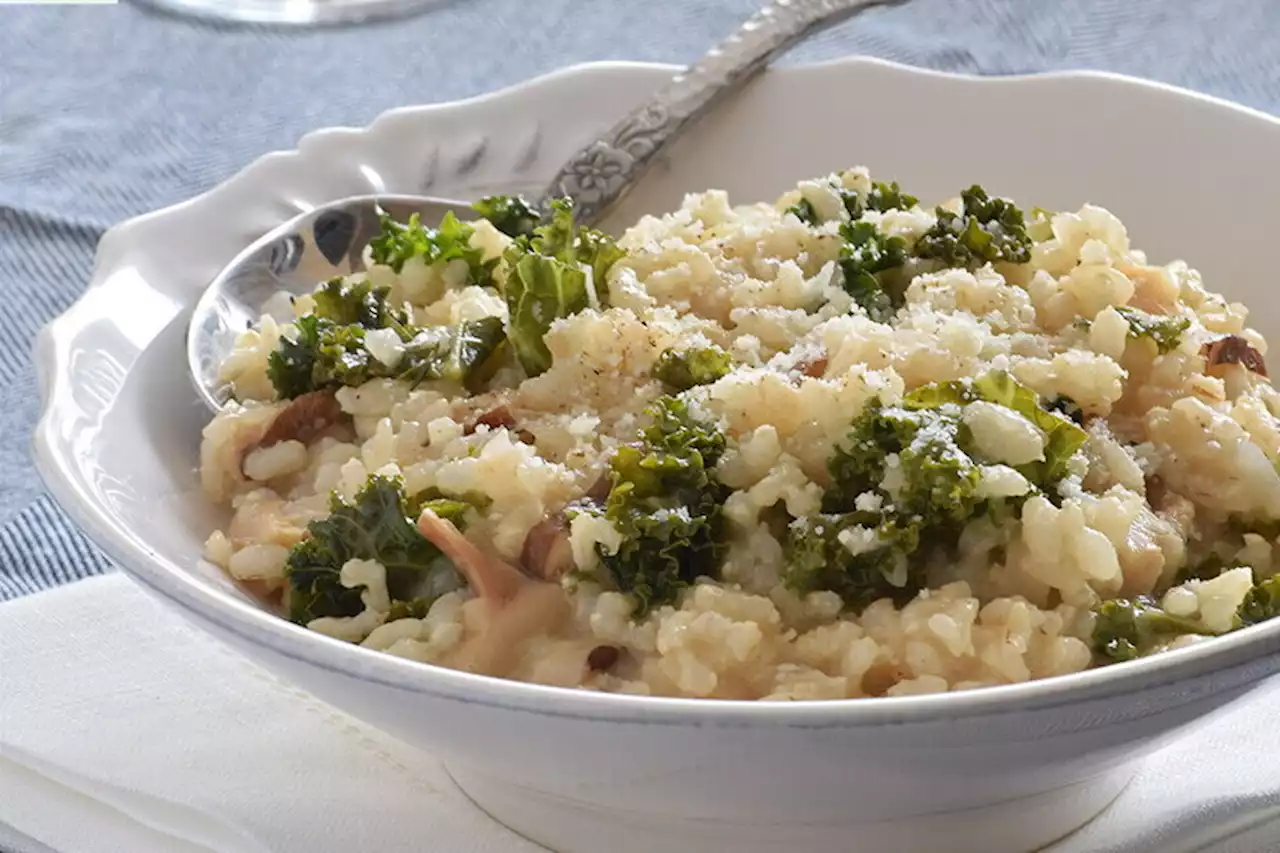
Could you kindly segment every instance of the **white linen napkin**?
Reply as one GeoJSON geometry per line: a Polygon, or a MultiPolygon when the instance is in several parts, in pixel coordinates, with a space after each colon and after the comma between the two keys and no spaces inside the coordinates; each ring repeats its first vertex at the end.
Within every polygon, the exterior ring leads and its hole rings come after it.
{"type": "MultiPolygon", "coordinates": [[[[0,605],[0,849],[22,853],[341,853],[355,850],[457,853],[534,853],[542,849],[495,824],[461,795],[435,760],[291,688],[191,627],[118,573],[0,605]]],[[[1280,848],[1280,683],[1249,704],[1152,758],[1129,789],[1098,820],[1046,853],[1276,853],[1280,848]]]]}

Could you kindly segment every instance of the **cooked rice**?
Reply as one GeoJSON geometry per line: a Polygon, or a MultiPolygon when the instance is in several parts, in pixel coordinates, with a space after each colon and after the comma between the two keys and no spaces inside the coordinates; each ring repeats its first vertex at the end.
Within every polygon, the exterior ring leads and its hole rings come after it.
{"type": "MultiPolygon", "coordinates": [[[[1130,246],[1123,223],[1099,206],[1056,215],[1028,265],[945,270],[916,276],[893,325],[871,320],[840,285],[838,221],[812,227],[784,211],[802,197],[834,221],[842,215],[832,185],[867,192],[870,176],[855,169],[801,185],[775,203],[732,207],[721,190],[689,195],[676,213],[642,219],[618,240],[628,254],[608,272],[606,310],[587,310],[556,322],[547,338],[554,366],[532,380],[507,367],[480,396],[382,379],[336,393],[355,431],[244,452],[281,409],[266,373],[267,356],[292,329],[269,320],[244,335],[223,371],[240,396],[204,430],[201,474],[209,498],[232,508],[230,524],[210,537],[205,556],[268,597],[285,585],[285,561],[311,521],[327,515],[331,491],[350,501],[374,472],[401,477],[407,494],[430,488],[491,501],[464,533],[478,547],[513,564],[531,528],[584,496],[645,422],[645,409],[665,391],[650,373],[668,347],[718,345],[734,357],[733,372],[684,396],[725,430],[729,446],[715,473],[730,492],[724,507],[732,538],[720,581],[701,580],[679,598],[636,621],[630,598],[585,575],[618,546],[619,532],[601,516],[579,514],[570,525],[575,572],[563,582],[573,609],[569,626],[521,640],[505,678],[620,693],[742,699],[808,700],[929,693],[1019,682],[1081,671],[1097,664],[1090,642],[1096,604],[1114,597],[1155,594],[1167,610],[1225,631],[1254,579],[1276,572],[1272,539],[1254,533],[1231,539],[1229,520],[1280,516],[1280,399],[1267,381],[1237,365],[1210,370],[1201,347],[1225,335],[1238,336],[1265,355],[1263,338],[1245,326],[1246,308],[1205,289],[1198,274],[1181,261],[1156,266],[1130,246]],[[793,519],[819,511],[830,457],[857,414],[877,397],[889,404],[927,383],[978,376],[1002,369],[1047,400],[1067,396],[1089,415],[1087,438],[1056,501],[1036,495],[1001,529],[982,519],[969,523],[954,561],[903,607],[883,598],[856,613],[833,592],[795,593],[783,583],[784,545],[763,517],[777,506],[793,519]],[[1190,322],[1177,347],[1166,354],[1135,338],[1116,307],[1127,305],[1190,322]],[[1174,583],[1179,571],[1215,549],[1233,569],[1213,579],[1174,583]],[[628,664],[608,674],[583,665],[587,653],[605,643],[624,649],[628,664]],[[499,403],[508,407],[519,427],[467,425],[499,403]],[[825,359],[819,376],[804,368],[825,359]]],[[[343,583],[362,588],[366,610],[357,617],[316,619],[308,627],[391,654],[448,667],[490,616],[466,589],[440,596],[425,617],[390,620],[385,571],[376,561],[353,560],[343,567],[343,583]]],[[[401,274],[375,264],[366,275],[412,305],[416,323],[440,323],[508,314],[496,290],[466,285],[465,270],[407,264],[401,274]]],[[[1014,468],[1041,455],[1044,437],[1031,422],[1002,405],[972,404],[964,419],[978,449],[1003,463],[985,467],[981,486],[990,497],[1025,494],[1028,483],[1014,468]]],[[[915,239],[934,224],[931,207],[865,214],[883,233],[915,239]]],[[[472,240],[495,257],[508,239],[482,222],[472,240]]],[[[395,340],[385,340],[379,357],[394,358],[395,340]]],[[[846,548],[866,546],[848,530],[846,548]]]]}

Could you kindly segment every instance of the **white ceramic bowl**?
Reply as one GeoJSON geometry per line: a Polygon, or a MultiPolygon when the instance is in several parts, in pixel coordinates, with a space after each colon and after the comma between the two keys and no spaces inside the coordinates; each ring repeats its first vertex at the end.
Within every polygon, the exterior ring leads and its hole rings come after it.
{"type": "MultiPolygon", "coordinates": [[[[665,80],[671,68],[613,63],[573,68],[479,100],[393,111],[363,130],[331,129],[305,137],[294,152],[269,155],[205,197],[118,226],[104,237],[87,294],[43,332],[37,345],[45,409],[35,438],[39,468],[56,498],[102,549],[137,580],[226,643],[344,710],[441,756],[464,790],[499,820],[555,849],[574,852],[841,850],[877,853],[937,849],[958,853],[1013,853],[1035,849],[1084,823],[1120,793],[1142,756],[1243,696],[1280,667],[1280,621],[1147,660],[1058,679],[951,695],[790,704],[669,700],[595,694],[498,681],[427,666],[331,640],[268,614],[199,558],[202,540],[219,520],[198,494],[194,474],[200,429],[208,417],[188,385],[181,356],[186,316],[204,285],[241,247],[298,210],[341,196],[374,192],[421,192],[465,198],[491,192],[536,190],[564,157],[665,80]]],[[[1093,201],[1118,213],[1153,259],[1188,258],[1214,288],[1254,305],[1263,333],[1280,332],[1273,285],[1280,123],[1259,113],[1162,86],[1097,73],[1012,79],[964,79],[853,58],[821,66],[773,71],[680,143],[617,218],[676,207],[684,191],[722,186],[741,202],[770,198],[800,178],[860,163],[927,199],[945,198],[974,181],[1033,206],[1067,207],[1093,201]]]]}

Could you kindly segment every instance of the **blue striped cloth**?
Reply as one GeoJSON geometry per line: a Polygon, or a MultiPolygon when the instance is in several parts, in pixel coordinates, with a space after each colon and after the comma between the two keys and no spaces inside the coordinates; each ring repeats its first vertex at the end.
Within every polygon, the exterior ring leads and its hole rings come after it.
{"type": "MultiPolygon", "coordinates": [[[[453,0],[411,20],[362,27],[296,32],[208,26],[151,14],[134,7],[0,7],[0,292],[5,308],[0,334],[0,601],[109,570],[109,564],[78,532],[44,492],[29,462],[29,437],[39,406],[29,351],[35,330],[77,298],[89,273],[95,243],[107,227],[124,218],[183,200],[220,182],[265,151],[291,147],[303,132],[327,125],[361,125],[391,106],[469,96],[574,62],[611,59],[688,62],[754,10],[760,0],[648,0],[642,4],[591,0],[453,0]]],[[[787,61],[810,61],[859,52],[941,70],[997,75],[1084,67],[1120,71],[1195,88],[1274,112],[1280,109],[1280,3],[1233,0],[913,0],[903,6],[871,12],[800,47],[787,61]]]]}

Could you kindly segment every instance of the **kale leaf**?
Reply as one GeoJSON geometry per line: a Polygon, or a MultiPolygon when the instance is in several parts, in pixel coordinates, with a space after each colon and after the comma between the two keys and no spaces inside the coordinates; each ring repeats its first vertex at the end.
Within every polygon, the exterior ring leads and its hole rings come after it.
{"type": "Polygon", "coordinates": [[[1045,488],[1061,480],[1067,473],[1070,460],[1087,439],[1086,432],[1068,418],[1042,407],[1037,394],[1019,383],[1004,371],[993,371],[973,381],[973,390],[984,400],[1001,405],[1016,411],[1039,429],[1045,437],[1044,459],[1018,466],[1018,470],[1032,483],[1045,488]]]}
{"type": "Polygon", "coordinates": [[[1147,339],[1153,342],[1159,354],[1167,354],[1178,348],[1182,334],[1189,328],[1190,322],[1188,318],[1179,316],[1167,316],[1151,314],[1132,307],[1122,306],[1115,309],[1129,324],[1129,337],[1136,339],[1147,339]]]}
{"type": "Polygon", "coordinates": [[[430,228],[423,225],[419,214],[413,214],[407,223],[399,223],[386,213],[380,213],[381,233],[369,242],[372,261],[392,267],[398,273],[411,258],[420,258],[428,265],[459,259],[468,262],[472,283],[483,284],[489,279],[488,266],[482,262],[483,250],[470,245],[470,240],[474,232],[473,226],[458,219],[452,212],[447,212],[437,228],[430,228]]]}
{"type": "Polygon", "coordinates": [[[957,215],[941,207],[936,209],[937,222],[916,242],[914,252],[921,258],[936,259],[951,267],[975,267],[991,262],[1026,263],[1030,261],[1032,244],[1021,210],[1007,199],[989,197],[981,186],[975,185],[961,193],[963,212],[957,215]]]}
{"type": "Polygon", "coordinates": [[[853,421],[849,434],[827,462],[830,481],[823,498],[823,514],[795,523],[788,538],[785,583],[802,593],[824,588],[838,592],[849,607],[858,608],[886,594],[898,601],[915,594],[923,585],[925,566],[934,555],[943,554],[956,543],[966,523],[984,513],[999,524],[1017,517],[1023,499],[986,500],[979,496],[980,464],[995,461],[977,458],[963,415],[965,405],[981,400],[1009,407],[1031,421],[1046,436],[1045,459],[1018,467],[1033,485],[1045,490],[1066,475],[1068,461],[1084,440],[1084,431],[1064,417],[1040,408],[1037,396],[1002,372],[993,372],[976,380],[935,383],[911,390],[897,406],[873,402],[853,421]],[[858,501],[863,494],[873,497],[874,510],[858,501]]]}
{"type": "Polygon", "coordinates": [[[801,198],[798,202],[788,207],[784,212],[795,215],[801,222],[809,226],[815,226],[819,224],[821,220],[813,206],[807,199],[801,198]]]}
{"type": "Polygon", "coordinates": [[[1145,595],[1132,598],[1103,601],[1095,610],[1095,624],[1092,636],[1094,652],[1115,662],[1131,660],[1148,653],[1161,643],[1183,635],[1213,635],[1208,629],[1197,620],[1170,614],[1145,595]]]}
{"type": "Polygon", "coordinates": [[[534,229],[532,234],[517,237],[503,255],[507,270],[504,291],[510,314],[507,336],[527,376],[539,375],[551,366],[552,356],[543,339],[553,322],[604,302],[607,290],[604,286],[608,269],[625,254],[610,237],[597,230],[575,226],[571,201],[564,199],[553,202],[550,222],[534,229]]]}
{"type": "Polygon", "coordinates": [[[893,209],[909,210],[918,203],[918,198],[902,192],[897,181],[888,183],[874,182],[864,201],[865,209],[883,212],[893,209]]]}
{"type": "Polygon", "coordinates": [[[297,319],[295,339],[284,338],[268,358],[268,375],[281,399],[291,399],[313,390],[359,386],[374,378],[397,378],[416,384],[426,380],[446,380],[460,383],[472,391],[478,390],[497,368],[505,342],[501,318],[490,317],[464,322],[452,327],[418,328],[398,325],[397,332],[407,346],[397,365],[389,366],[375,359],[366,346],[366,327],[357,324],[339,325],[314,313],[297,319]]]}
{"type": "Polygon", "coordinates": [[[375,329],[402,326],[408,323],[405,311],[393,309],[388,300],[390,288],[384,287],[374,288],[368,280],[352,283],[340,276],[329,280],[312,294],[315,304],[314,315],[338,325],[359,325],[366,329],[375,329]]]}
{"type": "Polygon", "coordinates": [[[881,235],[874,224],[862,220],[843,224],[840,231],[843,242],[840,254],[840,266],[843,273],[843,287],[867,313],[876,322],[886,322],[893,316],[902,294],[891,294],[885,286],[884,273],[902,267],[906,259],[906,244],[901,237],[881,235]]]}
{"type": "MultiPolygon", "coordinates": [[[[346,617],[358,615],[363,609],[361,589],[344,587],[339,579],[343,564],[354,559],[376,560],[386,568],[388,589],[392,601],[413,603],[418,610],[443,593],[460,587],[463,582],[450,561],[418,531],[410,518],[399,480],[374,474],[350,504],[335,494],[331,499],[330,515],[308,524],[308,537],[291,549],[284,571],[289,584],[288,603],[290,619],[302,624],[321,617],[346,617]]],[[[468,506],[457,501],[444,508],[457,524],[468,506]]]]}
{"type": "Polygon", "coordinates": [[[681,591],[702,576],[717,578],[724,555],[726,530],[722,512],[726,491],[715,479],[711,470],[725,449],[725,438],[717,428],[697,420],[678,397],[661,397],[648,411],[654,422],[642,432],[640,444],[620,447],[611,461],[611,488],[602,512],[624,538],[614,555],[599,547],[599,555],[615,586],[635,600],[634,616],[639,619],[656,607],[676,602],[681,591]]]}
{"type": "Polygon", "coordinates": [[[521,196],[494,195],[483,198],[471,206],[478,214],[489,221],[496,229],[512,238],[531,235],[541,220],[541,216],[538,210],[521,196]]]}
{"type": "Polygon", "coordinates": [[[697,386],[713,383],[732,370],[732,358],[720,347],[712,345],[705,347],[695,347],[682,350],[671,348],[664,351],[656,361],[652,372],[654,376],[676,392],[681,392],[697,386]]]}
{"type": "Polygon", "coordinates": [[[425,380],[443,380],[461,384],[473,393],[478,391],[493,375],[501,361],[506,339],[501,317],[484,317],[476,320],[462,322],[452,327],[440,327],[420,331],[408,342],[404,356],[394,369],[394,377],[416,385],[425,380]]]}
{"type": "Polygon", "coordinates": [[[890,597],[900,603],[914,596],[924,584],[924,567],[929,554],[954,544],[964,523],[980,510],[978,463],[961,447],[962,408],[952,400],[941,400],[926,408],[922,395],[909,407],[871,403],[853,422],[850,433],[828,461],[830,480],[823,502],[824,514],[794,523],[787,541],[786,585],[802,593],[825,588],[839,593],[847,607],[860,608],[881,597],[890,597]],[[881,509],[872,510],[858,507],[858,497],[867,493],[874,495],[881,509]]]}
{"type": "Polygon", "coordinates": [[[1247,594],[1238,610],[1237,617],[1242,628],[1280,617],[1280,573],[1271,577],[1254,584],[1247,594]]]}
{"type": "Polygon", "coordinates": [[[882,519],[875,513],[854,512],[847,514],[821,514],[797,520],[789,529],[786,546],[788,558],[786,580],[788,587],[802,594],[820,590],[836,591],[848,607],[859,610],[881,598],[889,598],[902,605],[925,584],[918,564],[913,564],[912,557],[920,546],[921,523],[917,520],[882,519]],[[842,533],[856,535],[867,541],[855,555],[841,540],[842,533]]]}

